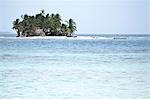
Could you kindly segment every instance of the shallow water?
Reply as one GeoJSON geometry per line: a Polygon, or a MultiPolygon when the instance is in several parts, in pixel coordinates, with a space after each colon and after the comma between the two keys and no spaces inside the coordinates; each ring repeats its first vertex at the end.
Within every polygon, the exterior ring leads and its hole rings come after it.
{"type": "Polygon", "coordinates": [[[30,39],[4,38],[0,38],[0,99],[65,99],[149,99],[150,97],[150,36],[141,36],[133,35],[135,36],[127,35],[129,36],[119,35],[121,36],[110,35],[108,36],[104,35],[104,37],[114,38],[115,37],[120,38],[124,37],[127,39],[82,39],[78,40],[60,39],[30,39]]]}

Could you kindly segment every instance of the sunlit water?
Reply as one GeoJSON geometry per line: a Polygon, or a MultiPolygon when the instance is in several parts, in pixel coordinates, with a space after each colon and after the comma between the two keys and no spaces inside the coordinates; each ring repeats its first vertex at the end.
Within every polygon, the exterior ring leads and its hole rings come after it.
{"type": "Polygon", "coordinates": [[[13,37],[4,37],[0,38],[0,99],[150,99],[150,36],[146,35],[140,36],[135,35],[133,36],[129,35],[125,36],[119,35],[120,36],[110,35],[103,35],[107,39],[89,39],[91,40],[81,39],[76,40],[70,39],[20,39],[13,37]],[[113,39],[114,37],[121,38],[127,38],[125,39],[113,39]]]}

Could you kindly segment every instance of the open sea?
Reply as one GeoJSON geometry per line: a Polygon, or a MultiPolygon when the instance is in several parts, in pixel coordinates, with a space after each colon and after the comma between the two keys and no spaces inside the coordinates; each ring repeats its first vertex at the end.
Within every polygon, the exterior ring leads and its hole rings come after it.
{"type": "Polygon", "coordinates": [[[92,39],[30,39],[26,38],[22,39],[16,38],[15,35],[2,35],[1,33],[0,38],[0,99],[150,99],[150,35],[80,35],[83,36],[92,36],[97,37],[92,39]],[[103,39],[98,39],[99,37],[103,37],[103,39]]]}

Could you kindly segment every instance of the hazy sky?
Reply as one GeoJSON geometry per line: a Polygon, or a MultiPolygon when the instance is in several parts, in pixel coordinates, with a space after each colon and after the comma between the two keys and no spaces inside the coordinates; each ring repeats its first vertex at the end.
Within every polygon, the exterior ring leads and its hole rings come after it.
{"type": "Polygon", "coordinates": [[[62,17],[62,19],[66,20],[70,18],[74,19],[76,22],[78,31],[76,32],[77,34],[82,33],[80,34],[87,33],[92,33],[98,34],[103,33],[101,34],[108,33],[149,33],[150,35],[150,0],[0,0],[0,31],[16,32],[12,30],[12,21],[16,19],[16,18],[20,18],[21,15],[27,13],[28,15],[32,15],[37,13],[43,9],[44,9],[46,13],[59,13],[62,17]]]}

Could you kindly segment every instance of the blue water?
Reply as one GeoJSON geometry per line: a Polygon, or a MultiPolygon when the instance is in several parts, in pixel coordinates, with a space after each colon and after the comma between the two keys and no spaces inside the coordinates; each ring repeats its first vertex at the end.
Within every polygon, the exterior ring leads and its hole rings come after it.
{"type": "MultiPolygon", "coordinates": [[[[150,99],[150,35],[92,35],[98,37],[106,37],[106,39],[41,39],[19,39],[12,36],[8,36],[1,35],[0,38],[0,99],[150,99]],[[115,38],[121,38],[119,39],[113,39],[115,38]]],[[[90,34],[85,36],[91,36],[90,34]]]]}

